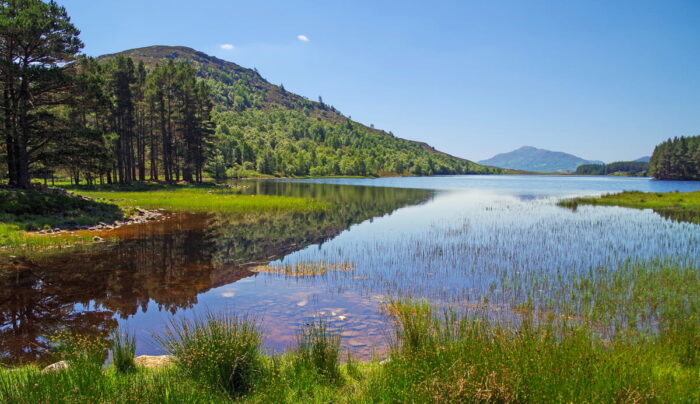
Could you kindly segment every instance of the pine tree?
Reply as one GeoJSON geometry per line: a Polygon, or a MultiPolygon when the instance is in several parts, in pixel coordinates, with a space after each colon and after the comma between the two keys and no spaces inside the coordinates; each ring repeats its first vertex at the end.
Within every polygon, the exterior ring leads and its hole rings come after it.
{"type": "Polygon", "coordinates": [[[46,3],[39,0],[0,0],[0,77],[3,94],[2,107],[3,122],[2,127],[6,149],[10,184],[22,188],[30,188],[30,166],[45,147],[51,143],[50,132],[46,132],[42,127],[48,117],[54,114],[53,107],[67,103],[68,97],[63,96],[72,83],[65,64],[73,60],[83,45],[78,37],[79,32],[70,21],[65,9],[52,1],[46,3]]]}

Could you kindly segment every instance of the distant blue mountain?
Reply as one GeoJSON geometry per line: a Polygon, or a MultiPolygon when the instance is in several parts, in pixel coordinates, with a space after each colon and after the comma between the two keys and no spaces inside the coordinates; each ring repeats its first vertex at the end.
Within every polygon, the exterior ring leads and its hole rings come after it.
{"type": "Polygon", "coordinates": [[[636,162],[649,162],[650,160],[650,156],[645,156],[632,161],[636,162]]]}
{"type": "Polygon", "coordinates": [[[516,150],[506,153],[499,154],[489,159],[480,161],[480,164],[504,168],[536,172],[560,172],[575,171],[578,166],[585,164],[604,164],[604,162],[587,160],[568,153],[552,151],[529,146],[525,146],[516,150]]]}

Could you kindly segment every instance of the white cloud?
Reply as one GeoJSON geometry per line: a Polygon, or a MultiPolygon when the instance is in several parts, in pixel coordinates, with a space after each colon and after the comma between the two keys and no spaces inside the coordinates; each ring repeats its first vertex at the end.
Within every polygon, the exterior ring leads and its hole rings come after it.
{"type": "Polygon", "coordinates": [[[311,40],[305,35],[298,35],[297,37],[300,41],[307,42],[311,40]]]}
{"type": "Polygon", "coordinates": [[[234,45],[232,44],[228,44],[229,43],[225,44],[221,44],[220,47],[221,49],[226,50],[232,50],[234,49],[234,45]]]}

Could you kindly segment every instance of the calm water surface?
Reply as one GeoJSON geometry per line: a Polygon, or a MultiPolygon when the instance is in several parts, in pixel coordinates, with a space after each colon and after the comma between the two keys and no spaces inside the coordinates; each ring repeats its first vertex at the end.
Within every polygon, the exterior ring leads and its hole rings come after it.
{"type": "Polygon", "coordinates": [[[119,325],[137,334],[139,355],[161,353],[152,338],[170,319],[216,311],[244,314],[258,319],[265,332],[267,349],[276,353],[293,344],[298,326],[322,316],[343,335],[343,345],[359,357],[369,358],[373,353],[380,355],[389,340],[390,320],[381,308],[384,302],[399,296],[429,299],[436,303],[471,305],[487,296],[493,310],[506,306],[514,291],[505,287],[555,277],[564,283],[571,276],[595,266],[615,267],[628,260],[671,259],[699,267],[700,225],[667,219],[652,211],[609,207],[579,207],[576,212],[556,206],[558,199],[630,190],[663,192],[700,190],[700,183],[602,177],[508,176],[460,176],[440,177],[244,182],[246,193],[313,197],[337,204],[332,212],[302,215],[240,217],[205,214],[178,214],[164,222],[118,229],[122,241],[92,248],[38,257],[17,257],[0,268],[0,360],[7,362],[42,360],[47,354],[46,335],[62,327],[103,336],[119,325]],[[292,276],[300,268],[321,269],[317,275],[292,276]]]}

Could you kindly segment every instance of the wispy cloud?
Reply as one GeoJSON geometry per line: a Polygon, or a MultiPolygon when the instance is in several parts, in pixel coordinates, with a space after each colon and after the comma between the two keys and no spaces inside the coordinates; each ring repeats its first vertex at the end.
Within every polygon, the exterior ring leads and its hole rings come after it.
{"type": "Polygon", "coordinates": [[[305,35],[299,35],[298,34],[297,39],[301,41],[306,42],[310,41],[310,39],[305,35]]]}
{"type": "Polygon", "coordinates": [[[235,45],[226,43],[227,44],[221,44],[220,47],[221,49],[226,50],[233,50],[235,45]]]}

